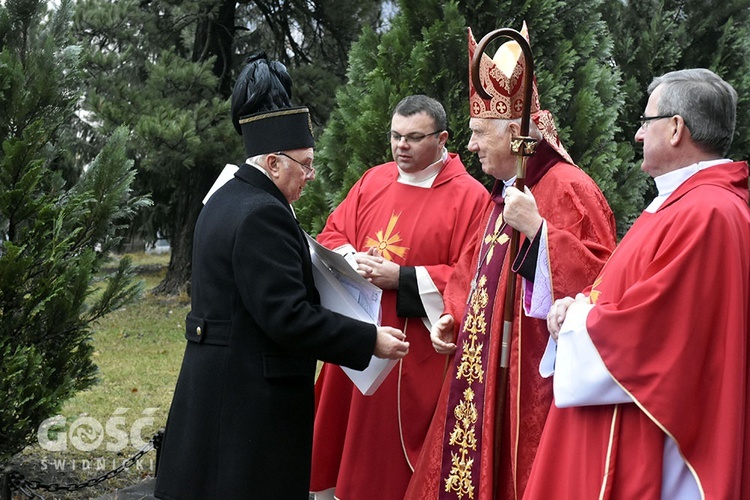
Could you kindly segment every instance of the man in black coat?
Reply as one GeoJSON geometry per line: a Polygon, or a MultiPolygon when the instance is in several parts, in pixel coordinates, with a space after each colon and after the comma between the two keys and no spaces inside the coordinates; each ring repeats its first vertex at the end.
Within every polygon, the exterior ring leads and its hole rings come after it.
{"type": "Polygon", "coordinates": [[[359,322],[322,308],[314,284],[308,246],[290,204],[298,199],[306,183],[314,178],[312,136],[307,108],[290,106],[291,82],[283,65],[256,56],[238,78],[232,99],[233,121],[243,137],[248,158],[231,179],[209,198],[196,223],[193,249],[191,310],[186,319],[187,346],[166,428],[160,459],[155,496],[164,499],[308,499],[314,404],[313,386],[317,359],[358,369],[366,368],[372,355],[396,360],[406,355],[409,346],[401,330],[359,322]]]}

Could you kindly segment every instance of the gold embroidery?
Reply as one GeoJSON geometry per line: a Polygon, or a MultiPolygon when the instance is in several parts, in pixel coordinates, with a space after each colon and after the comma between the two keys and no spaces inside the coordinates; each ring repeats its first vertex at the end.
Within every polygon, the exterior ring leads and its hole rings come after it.
{"type": "Polygon", "coordinates": [[[384,235],[382,229],[376,232],[377,240],[367,236],[365,244],[367,248],[375,247],[379,250],[381,255],[389,261],[394,261],[392,253],[404,259],[409,247],[398,246],[394,244],[402,241],[399,233],[392,234],[401,214],[397,214],[393,213],[389,221],[384,235]]]}
{"type": "MultiPolygon", "coordinates": [[[[472,471],[474,460],[468,453],[477,449],[476,423],[478,418],[478,410],[474,402],[475,392],[470,386],[475,382],[484,383],[485,366],[483,366],[482,353],[484,345],[480,340],[486,338],[488,327],[486,313],[492,306],[486,286],[488,279],[485,274],[480,274],[476,286],[471,294],[462,330],[466,335],[462,348],[462,355],[457,371],[456,380],[464,379],[466,386],[463,392],[463,397],[454,408],[455,423],[449,437],[448,445],[457,448],[457,452],[451,449],[451,468],[445,480],[445,493],[454,492],[459,500],[466,496],[470,499],[474,498],[475,485],[473,484],[472,471]]],[[[510,238],[502,232],[504,224],[501,213],[493,229],[493,233],[486,236],[484,242],[488,247],[486,258],[487,264],[491,260],[495,245],[504,245],[510,238]]],[[[478,263],[478,274],[483,259],[480,257],[478,263]]]]}
{"type": "Polygon", "coordinates": [[[604,277],[600,275],[595,281],[592,286],[589,296],[589,300],[591,304],[596,304],[602,292],[596,289],[601,283],[604,277]]]}
{"type": "MultiPolygon", "coordinates": [[[[456,421],[449,438],[449,445],[458,447],[458,453],[451,451],[451,469],[448,476],[445,480],[445,492],[455,492],[459,499],[468,494],[469,499],[474,499],[474,486],[472,482],[472,468],[474,459],[467,457],[469,450],[476,450],[477,439],[475,432],[475,426],[478,414],[474,400],[475,392],[468,386],[463,393],[463,398],[454,409],[454,414],[456,421]]],[[[481,275],[478,282],[478,286],[472,294],[466,319],[464,329],[468,334],[467,341],[463,343],[461,362],[457,369],[457,379],[466,378],[466,384],[470,385],[475,381],[483,382],[484,374],[481,356],[483,344],[478,342],[480,335],[485,336],[487,329],[487,324],[485,320],[485,310],[488,305],[489,299],[486,288],[487,276],[481,275]]]]}
{"type": "Polygon", "coordinates": [[[485,286],[487,279],[483,274],[479,279],[478,286],[472,295],[469,305],[469,311],[467,314],[464,329],[468,334],[467,342],[462,343],[462,355],[460,364],[457,369],[456,379],[465,378],[467,385],[470,385],[476,380],[483,383],[483,370],[481,364],[481,355],[483,347],[483,343],[478,343],[478,334],[485,335],[487,327],[485,316],[485,308],[487,307],[489,299],[485,286]]]}
{"type": "Polygon", "coordinates": [[[456,424],[450,436],[449,445],[458,445],[459,453],[451,452],[452,467],[449,476],[445,480],[445,492],[455,491],[459,499],[466,495],[471,499],[474,499],[474,486],[472,482],[472,471],[473,459],[467,457],[469,449],[476,451],[477,439],[475,432],[475,424],[479,415],[474,401],[474,393],[471,388],[466,388],[463,394],[464,398],[453,411],[456,419],[456,424]]]}
{"type": "Polygon", "coordinates": [[[503,228],[503,217],[500,213],[496,221],[493,233],[486,236],[484,240],[485,244],[489,245],[489,249],[487,251],[486,262],[488,265],[492,258],[495,244],[502,245],[509,240],[509,237],[505,234],[501,232],[503,228]]]}

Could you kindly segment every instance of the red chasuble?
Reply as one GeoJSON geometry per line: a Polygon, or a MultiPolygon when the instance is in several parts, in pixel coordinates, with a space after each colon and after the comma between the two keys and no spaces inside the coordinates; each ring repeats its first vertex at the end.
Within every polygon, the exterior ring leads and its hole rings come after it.
{"type": "MultiPolygon", "coordinates": [[[[404,318],[396,315],[396,290],[385,290],[382,297],[382,324],[405,330],[411,351],[393,370],[372,396],[363,396],[338,366],[325,364],[316,384],[317,403],[314,438],[311,491],[318,491],[336,487],[336,498],[349,500],[386,499],[401,500],[422,446],[446,370],[446,356],[436,355],[421,317],[404,318]]],[[[360,252],[376,245],[384,256],[402,266],[424,266],[437,288],[442,292],[458,258],[478,229],[482,212],[489,198],[487,190],[468,174],[457,155],[450,153],[449,160],[437,176],[431,188],[423,188],[397,183],[398,171],[394,162],[370,168],[352,188],[347,197],[331,215],[318,239],[326,247],[334,249],[348,243],[360,252]]]]}
{"type": "MultiPolygon", "coordinates": [[[[510,349],[509,391],[506,401],[502,440],[501,473],[499,479],[493,478],[495,405],[498,379],[497,368],[502,334],[504,299],[508,274],[508,254],[498,266],[482,271],[480,257],[487,259],[479,244],[493,238],[497,228],[488,222],[496,204],[492,202],[487,208],[482,226],[485,230],[472,252],[466,254],[457,267],[445,292],[446,311],[459,323],[466,324],[462,319],[475,304],[469,293],[473,279],[481,280],[482,273],[498,273],[500,277],[494,300],[486,302],[491,309],[491,320],[480,336],[487,361],[481,363],[481,378],[472,376],[470,392],[461,384],[456,384],[457,375],[465,370],[467,364],[463,343],[472,340],[466,328],[458,333],[456,354],[450,366],[424,448],[405,498],[416,500],[444,498],[492,500],[494,488],[499,488],[501,499],[521,498],[552,399],[552,381],[540,378],[538,367],[549,336],[545,321],[526,317],[522,308],[521,280],[518,278],[516,311],[510,349]],[[466,424],[452,415],[467,415],[463,410],[471,405],[470,398],[479,409],[466,424]],[[472,436],[477,446],[463,448],[454,436],[472,436]],[[483,398],[480,405],[476,400],[479,394],[483,398]],[[446,429],[446,421],[453,427],[446,429]]],[[[615,221],[606,200],[594,182],[581,169],[563,161],[545,141],[541,141],[527,165],[527,182],[536,199],[540,214],[547,222],[548,251],[554,298],[559,298],[579,291],[594,279],[615,246],[615,221]]]]}
{"type": "Polygon", "coordinates": [[[748,168],[745,161],[712,166],[693,175],[678,188],[655,213],[644,212],[628,232],[594,284],[590,296],[595,305],[587,317],[587,331],[614,380],[631,395],[636,403],[568,408],[551,410],[527,492],[528,499],[660,499],[661,492],[663,448],[666,433],[675,440],[704,499],[729,500],[750,499],[750,288],[750,211],[748,207],[748,168]]]}

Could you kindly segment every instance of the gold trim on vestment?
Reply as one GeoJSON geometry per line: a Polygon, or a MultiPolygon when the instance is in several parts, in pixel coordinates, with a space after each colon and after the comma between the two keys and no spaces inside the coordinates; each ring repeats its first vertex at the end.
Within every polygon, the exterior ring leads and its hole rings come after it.
{"type": "MultiPolygon", "coordinates": [[[[472,479],[473,459],[468,457],[469,450],[477,451],[476,423],[478,418],[478,412],[474,399],[475,393],[470,387],[474,381],[484,382],[484,368],[481,363],[481,356],[484,345],[479,336],[485,338],[487,330],[485,311],[488,305],[490,306],[486,286],[487,276],[481,275],[470,299],[464,329],[469,334],[467,340],[462,343],[462,354],[456,374],[456,379],[466,379],[466,387],[463,392],[462,397],[453,410],[456,421],[450,435],[448,444],[458,448],[457,452],[451,451],[451,468],[448,477],[444,479],[446,492],[455,492],[460,499],[466,494],[470,499],[474,499],[474,487],[472,479]]],[[[487,258],[491,258],[490,251],[487,258]]]]}
{"type": "MultiPolygon", "coordinates": [[[[402,420],[401,403],[401,386],[402,376],[403,358],[399,360],[398,380],[397,387],[397,416],[399,428],[399,435],[404,456],[408,466],[413,474],[414,471],[414,467],[409,458],[405,445],[402,420]]],[[[403,333],[406,335],[409,318],[406,317],[403,329],[403,333]]]]}
{"type": "Polygon", "coordinates": [[[606,456],[604,473],[600,491],[599,500],[603,500],[609,478],[609,472],[612,456],[612,452],[616,423],[619,410],[619,405],[614,405],[613,413],[610,428],[607,452],[606,456]]]}

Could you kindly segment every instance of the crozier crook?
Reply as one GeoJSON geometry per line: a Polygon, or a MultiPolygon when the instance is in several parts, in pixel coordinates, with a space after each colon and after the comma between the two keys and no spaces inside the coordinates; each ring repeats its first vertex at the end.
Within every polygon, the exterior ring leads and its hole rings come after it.
{"type": "MultiPolygon", "coordinates": [[[[530,45],[524,36],[518,31],[508,28],[503,28],[491,32],[484,36],[479,43],[470,63],[470,77],[478,95],[487,100],[491,100],[492,96],[488,94],[480,79],[480,63],[486,47],[493,39],[503,36],[511,38],[518,43],[522,51],[526,68],[524,72],[524,95],[521,119],[520,135],[511,138],[511,154],[518,156],[515,187],[523,193],[525,184],[526,161],[535,151],[537,140],[529,136],[529,129],[531,114],[532,87],[534,76],[534,65],[530,45]]],[[[508,275],[504,309],[503,333],[499,363],[499,368],[495,418],[494,469],[494,497],[498,499],[499,485],[499,454],[508,383],[508,378],[510,351],[510,341],[515,313],[516,277],[510,269],[517,255],[520,236],[519,231],[513,228],[509,245],[508,275]]]]}

